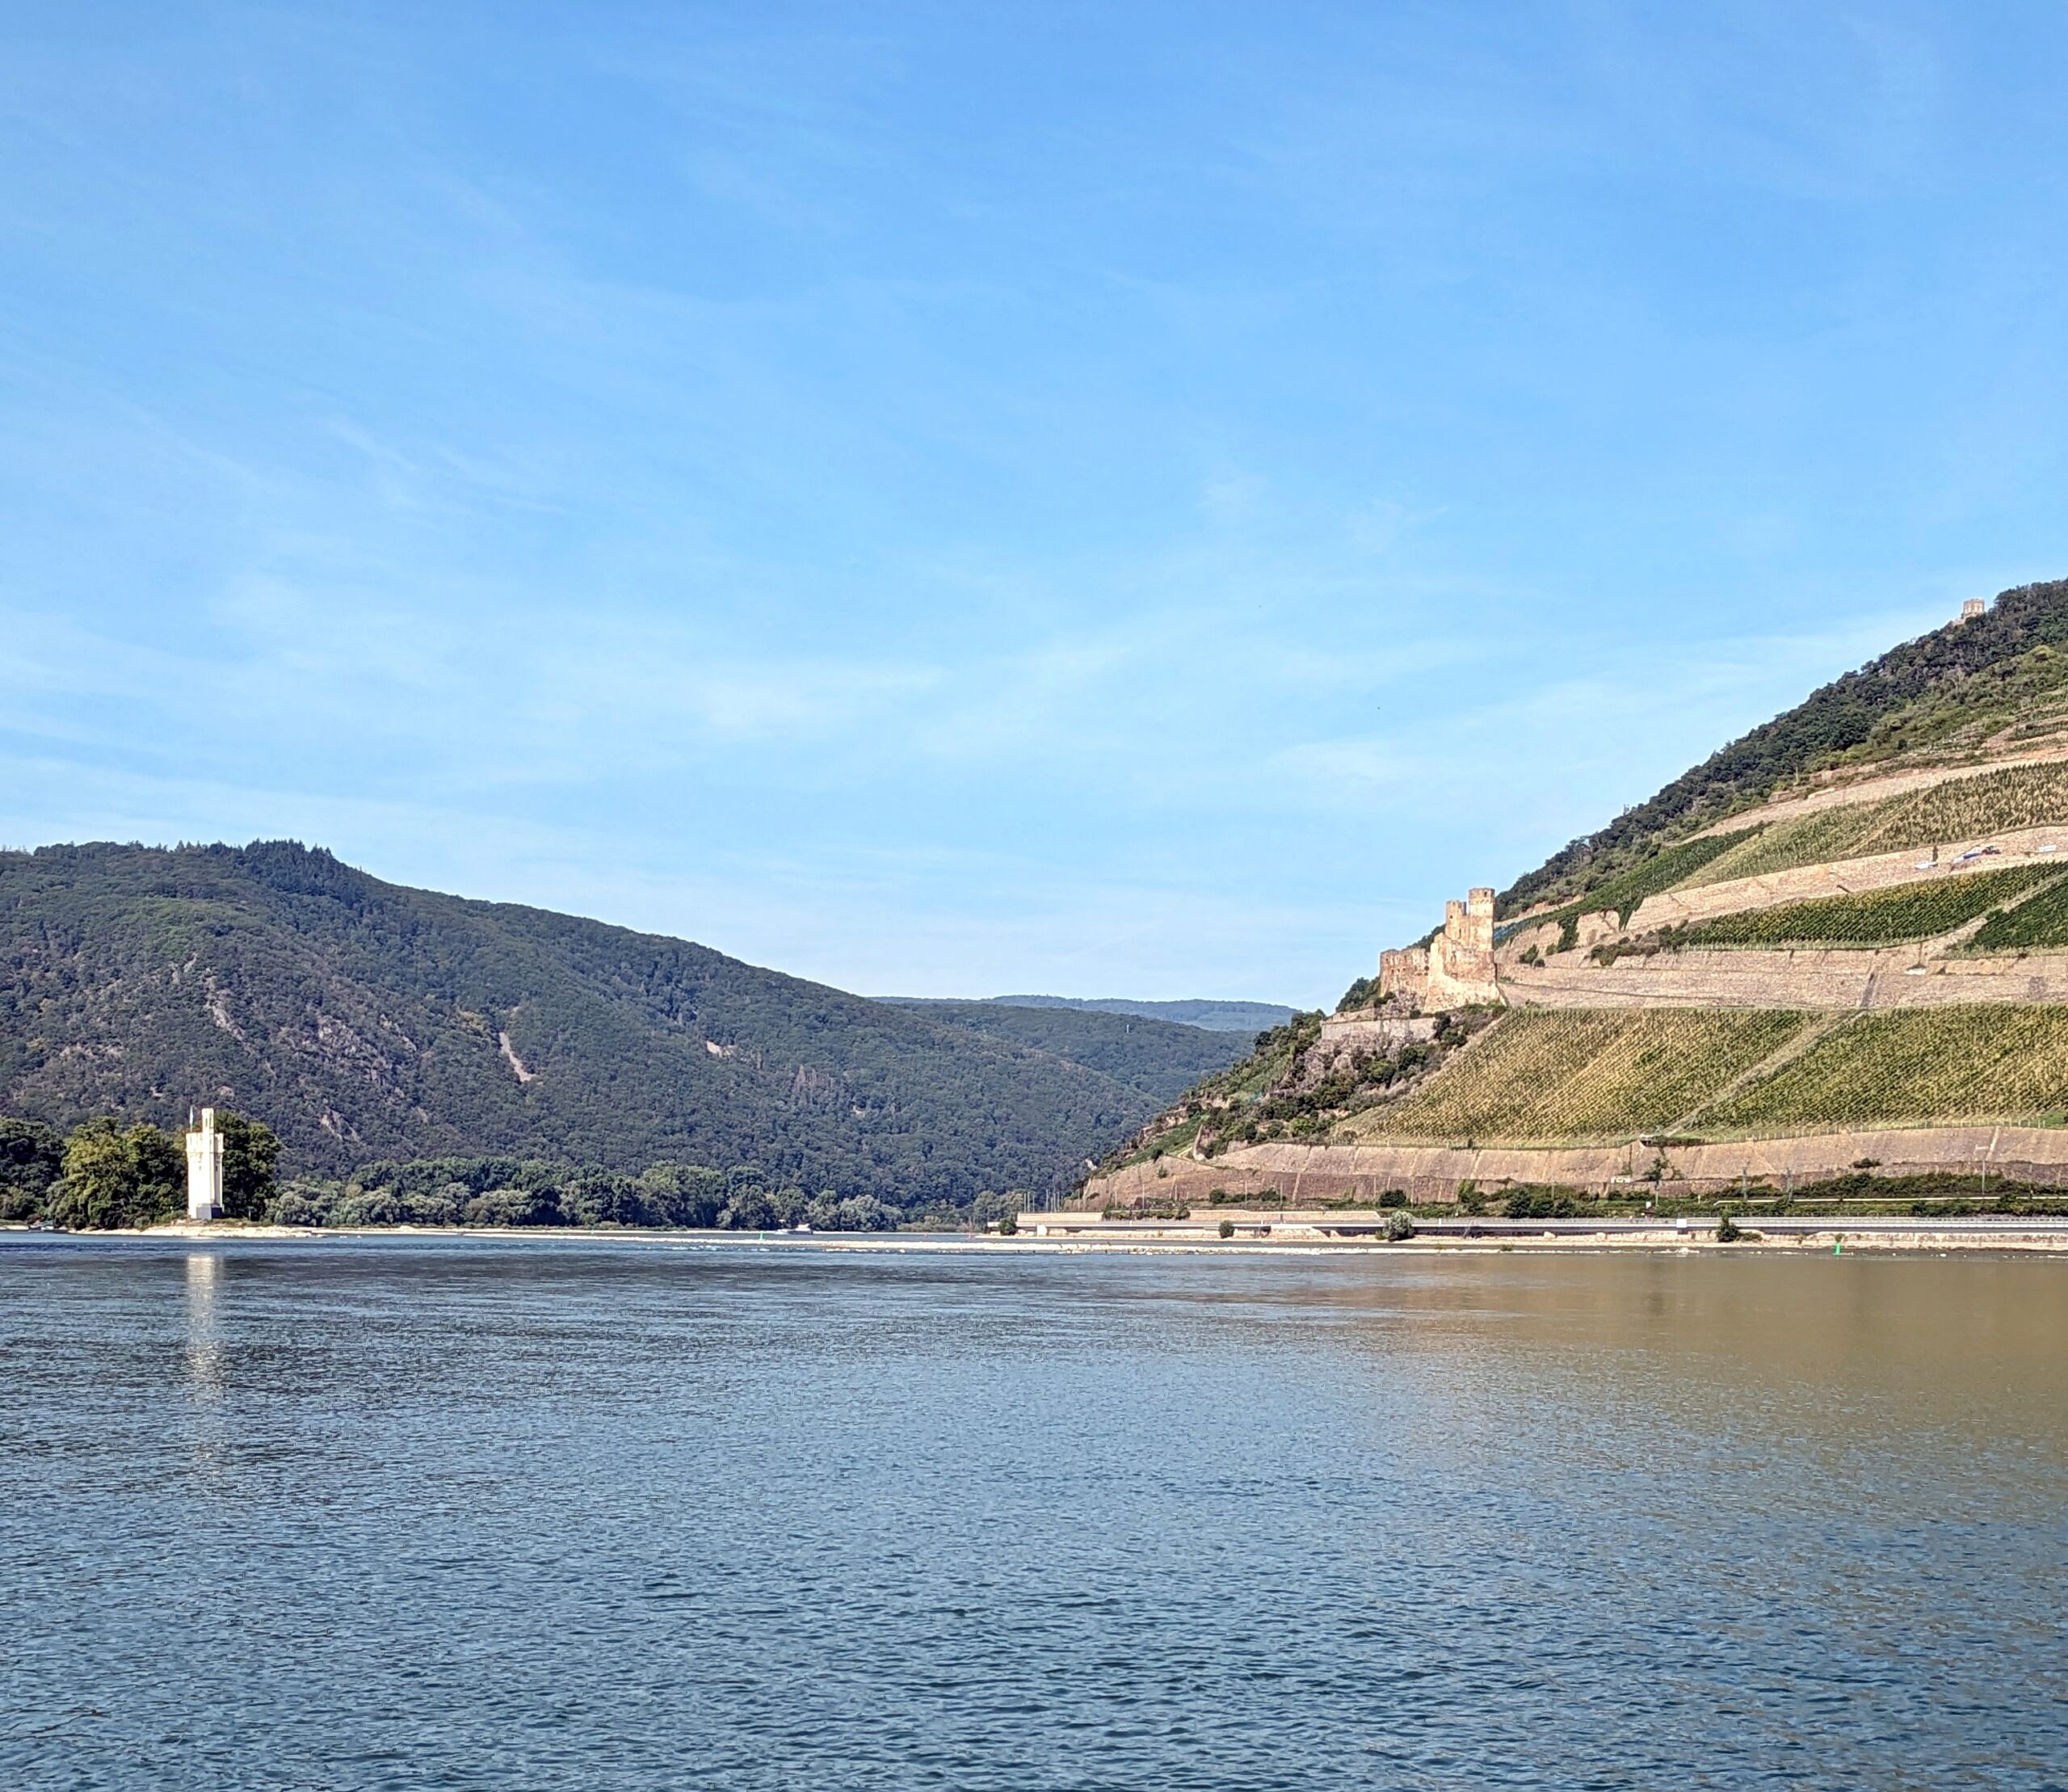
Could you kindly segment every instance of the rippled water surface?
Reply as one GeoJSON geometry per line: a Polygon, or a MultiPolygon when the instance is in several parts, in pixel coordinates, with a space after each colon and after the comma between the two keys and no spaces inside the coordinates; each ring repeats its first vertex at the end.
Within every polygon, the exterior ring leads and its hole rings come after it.
{"type": "Polygon", "coordinates": [[[338,1242],[202,1248],[15,1237],[0,1247],[0,1783],[9,1786],[1172,1788],[2068,1786],[2068,1264],[1997,1260],[865,1255],[656,1243],[338,1242]]]}

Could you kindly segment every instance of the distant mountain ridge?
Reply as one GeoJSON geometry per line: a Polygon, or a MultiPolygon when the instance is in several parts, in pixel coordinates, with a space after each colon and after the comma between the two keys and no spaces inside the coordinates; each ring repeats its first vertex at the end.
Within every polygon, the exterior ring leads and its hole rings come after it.
{"type": "Polygon", "coordinates": [[[1199,1079],[1231,1064],[1249,1050],[1251,1036],[1117,1012],[1057,1004],[1029,1006],[985,1000],[956,1001],[923,999],[886,999],[933,1020],[1051,1054],[1103,1075],[1160,1104],[1171,1100],[1199,1079]]]}
{"type": "Polygon", "coordinates": [[[1099,1046],[1120,1077],[956,1017],[877,1002],[748,965],[695,944],[516,905],[478,902],[388,884],[296,842],[164,849],[99,843],[0,852],[0,1112],[69,1127],[95,1112],[172,1125],[206,1101],[265,1119],[287,1142],[286,1171],[341,1175],[371,1159],[507,1153],[633,1170],[662,1160],[755,1168],[769,1179],[910,1205],[965,1202],[983,1191],[1056,1188],[1161,1105],[1111,1039],[1099,1046]]]}
{"type": "Polygon", "coordinates": [[[1131,1016],[1175,1023],[1214,1032],[1254,1033],[1281,1025],[1292,1019],[1298,1011],[1285,1005],[1242,1000],[1184,999],[1162,1001],[1119,999],[1082,999],[1032,995],[1015,995],[984,999],[992,1004],[1033,1008],[1066,1008],[1131,1016]]]}

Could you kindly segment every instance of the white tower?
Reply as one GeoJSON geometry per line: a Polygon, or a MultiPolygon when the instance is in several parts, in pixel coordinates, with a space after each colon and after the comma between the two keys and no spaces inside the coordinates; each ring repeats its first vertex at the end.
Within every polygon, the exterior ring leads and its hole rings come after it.
{"type": "Polygon", "coordinates": [[[224,1138],[216,1129],[216,1115],[212,1107],[200,1109],[199,1129],[187,1132],[185,1141],[187,1163],[187,1215],[189,1221],[208,1222],[220,1217],[223,1208],[224,1138]]]}

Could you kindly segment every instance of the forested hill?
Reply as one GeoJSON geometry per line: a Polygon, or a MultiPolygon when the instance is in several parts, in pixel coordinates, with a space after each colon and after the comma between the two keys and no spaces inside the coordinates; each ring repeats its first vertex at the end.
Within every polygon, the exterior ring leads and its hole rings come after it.
{"type": "Polygon", "coordinates": [[[389,885],[292,842],[165,850],[103,843],[0,853],[0,1112],[69,1126],[95,1112],[174,1125],[198,1102],[232,1107],[271,1124],[287,1145],[284,1172],[344,1174],[366,1160],[502,1152],[633,1169],[663,1160],[756,1167],[771,1180],[912,1205],[966,1201],[981,1191],[1057,1187],[1150,1116],[1157,1097],[1055,1053],[746,965],[702,946],[527,907],[477,902],[389,885]]]}
{"type": "Polygon", "coordinates": [[[927,1019],[1036,1049],[1099,1072],[1157,1102],[1167,1102],[1201,1079],[1245,1056],[1259,1028],[1239,1033],[1063,1004],[1025,1006],[995,1001],[885,998],[927,1019]]]}
{"type": "Polygon", "coordinates": [[[1215,999],[1143,1000],[1116,998],[1067,998],[1047,995],[1020,995],[987,998],[990,1003],[1026,1008],[1070,1009],[1161,1020],[1210,1031],[1238,1033],[1246,1040],[1259,1033],[1288,1023],[1298,1011],[1284,1005],[1246,1000],[1215,999]]]}
{"type": "Polygon", "coordinates": [[[1894,759],[1941,740],[1966,720],[2015,725],[2020,707],[2059,699],[2068,668],[2068,580],[2006,590],[1979,618],[1950,624],[1899,646],[1814,692],[1805,701],[1734,741],[1595,833],[1575,840],[1499,894],[1500,912],[1578,896],[1658,846],[1769,795],[1788,781],[1820,772],[1894,759]]]}

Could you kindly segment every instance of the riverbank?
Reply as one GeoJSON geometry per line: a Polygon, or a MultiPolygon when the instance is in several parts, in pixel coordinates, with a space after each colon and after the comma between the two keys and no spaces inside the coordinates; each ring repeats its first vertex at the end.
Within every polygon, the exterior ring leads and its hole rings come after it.
{"type": "Polygon", "coordinates": [[[586,1243],[628,1247],[863,1254],[1350,1256],[1477,1256],[1497,1253],[1928,1255],[1982,1252],[2068,1256],[2068,1219],[1917,1220],[1889,1217],[1798,1216],[1743,1223],[1735,1239],[1718,1239],[1717,1215],[1668,1222],[1623,1220],[1448,1220],[1419,1222],[1413,1239],[1389,1240],[1368,1216],[1294,1214],[1249,1224],[1224,1238],[1217,1219],[1175,1221],[1103,1220],[1094,1214],[1028,1214],[1017,1234],[822,1233],[609,1230],[571,1228],[305,1228],[185,1222],[141,1230],[64,1233],[0,1226],[0,1234],[78,1241],[182,1242],[221,1246],[255,1243],[309,1244],[388,1239],[586,1243]]]}

